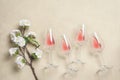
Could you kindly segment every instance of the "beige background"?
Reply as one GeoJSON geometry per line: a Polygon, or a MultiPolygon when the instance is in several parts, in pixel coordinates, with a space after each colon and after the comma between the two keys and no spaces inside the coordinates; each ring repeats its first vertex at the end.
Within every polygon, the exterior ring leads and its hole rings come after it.
{"type": "MultiPolygon", "coordinates": [[[[59,56],[59,55],[63,54],[59,51],[60,49],[60,44],[61,36],[64,32],[71,40],[71,42],[73,42],[72,40],[75,29],[79,29],[79,26],[84,23],[86,26],[88,34],[90,34],[95,31],[99,33],[104,41],[105,45],[105,48],[103,52],[103,55],[105,59],[107,65],[114,65],[114,67],[111,72],[110,72],[105,76],[103,80],[120,80],[120,70],[119,72],[120,66],[120,36],[119,38],[120,30],[120,1],[118,0],[0,0],[0,53],[0,80],[34,80],[32,73],[28,66],[26,66],[20,71],[15,70],[13,66],[14,64],[14,58],[8,57],[8,50],[11,46],[9,43],[9,37],[8,39],[9,32],[13,29],[17,28],[18,21],[21,19],[28,19],[32,22],[32,26],[29,30],[35,31],[38,35],[38,39],[41,45],[41,49],[44,45],[44,39],[45,33],[47,29],[52,28],[54,32],[55,38],[57,40],[56,44],[57,46],[55,50],[57,54],[55,54],[55,63],[57,63],[60,67],[56,70],[51,71],[53,72],[46,72],[44,73],[41,69],[46,63],[46,55],[45,53],[41,61],[36,62],[34,65],[36,69],[37,74],[40,80],[63,80],[62,77],[61,77],[65,70],[64,67],[64,59],[59,56]]],[[[79,67],[80,71],[70,80],[99,80],[97,76],[95,74],[96,71],[99,67],[98,63],[95,57],[90,55],[88,49],[87,45],[83,50],[82,59],[86,62],[85,66],[79,67]]]]}

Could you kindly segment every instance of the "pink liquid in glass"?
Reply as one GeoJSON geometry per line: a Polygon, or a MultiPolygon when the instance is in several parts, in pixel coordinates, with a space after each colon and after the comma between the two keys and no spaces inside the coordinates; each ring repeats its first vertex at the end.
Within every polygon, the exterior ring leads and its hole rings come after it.
{"type": "Polygon", "coordinates": [[[70,50],[70,46],[67,40],[66,39],[65,34],[63,37],[62,43],[62,47],[63,51],[67,51],[70,50]]]}
{"type": "Polygon", "coordinates": [[[77,40],[79,41],[83,41],[85,39],[83,33],[83,31],[81,29],[77,36],[77,40]]]}
{"type": "Polygon", "coordinates": [[[80,30],[77,35],[77,41],[79,41],[80,42],[85,40],[85,25],[83,24],[81,29],[80,30]]]}
{"type": "Polygon", "coordinates": [[[55,43],[52,33],[50,28],[50,31],[47,35],[47,37],[46,42],[48,46],[51,46],[55,44],[55,43]]]}
{"type": "Polygon", "coordinates": [[[95,49],[97,49],[101,48],[101,44],[100,43],[94,35],[92,43],[94,44],[92,44],[95,49]]]}

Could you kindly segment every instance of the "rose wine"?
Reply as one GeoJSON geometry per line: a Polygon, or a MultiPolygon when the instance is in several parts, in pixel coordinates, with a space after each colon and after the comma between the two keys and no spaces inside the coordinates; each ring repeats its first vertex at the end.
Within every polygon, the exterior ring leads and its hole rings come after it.
{"type": "Polygon", "coordinates": [[[85,31],[84,27],[85,27],[83,23],[82,30],[81,28],[77,35],[77,41],[79,41],[80,42],[85,40],[85,31]]]}
{"type": "Polygon", "coordinates": [[[70,46],[65,35],[63,35],[62,45],[62,49],[63,51],[67,51],[70,50],[70,46]]]}
{"type": "Polygon", "coordinates": [[[55,44],[55,42],[53,36],[52,31],[53,30],[49,29],[49,34],[48,32],[46,42],[48,46],[51,46],[55,44]]]}

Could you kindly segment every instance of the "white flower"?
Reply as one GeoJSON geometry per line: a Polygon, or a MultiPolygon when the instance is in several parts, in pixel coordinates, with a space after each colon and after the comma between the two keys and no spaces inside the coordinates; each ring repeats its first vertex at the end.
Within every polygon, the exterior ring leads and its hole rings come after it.
{"type": "Polygon", "coordinates": [[[25,60],[22,56],[18,56],[15,62],[18,66],[21,70],[25,65],[25,60]]]}
{"type": "Polygon", "coordinates": [[[22,36],[21,38],[21,34],[20,30],[14,30],[10,33],[10,37],[12,41],[13,42],[19,46],[21,47],[25,46],[25,40],[22,36]]]}
{"type": "Polygon", "coordinates": [[[26,41],[25,40],[23,37],[17,36],[19,37],[16,37],[15,41],[14,39],[15,44],[16,44],[21,47],[25,46],[26,41]]]}
{"type": "Polygon", "coordinates": [[[21,34],[20,30],[12,30],[11,34],[10,32],[10,37],[13,42],[15,41],[16,37],[21,35],[21,34]]]}
{"type": "Polygon", "coordinates": [[[16,35],[14,33],[10,33],[11,42],[12,40],[14,42],[16,35]]]}
{"type": "Polygon", "coordinates": [[[36,38],[36,33],[31,31],[29,33],[24,36],[29,37],[36,38]]]}
{"type": "Polygon", "coordinates": [[[10,47],[9,52],[11,56],[18,53],[18,48],[11,48],[10,47]]]}
{"type": "Polygon", "coordinates": [[[28,20],[24,19],[19,21],[19,26],[21,27],[25,27],[23,28],[31,26],[30,21],[28,20]]]}
{"type": "Polygon", "coordinates": [[[42,50],[41,50],[37,48],[37,49],[32,52],[34,54],[38,57],[36,58],[41,58],[43,53],[42,50]]]}

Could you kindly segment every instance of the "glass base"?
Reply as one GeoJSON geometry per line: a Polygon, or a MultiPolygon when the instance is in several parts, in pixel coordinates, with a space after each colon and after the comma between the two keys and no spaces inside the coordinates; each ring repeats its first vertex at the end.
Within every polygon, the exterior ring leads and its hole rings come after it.
{"type": "Polygon", "coordinates": [[[113,66],[101,65],[100,69],[96,72],[96,74],[101,75],[101,74],[109,72],[113,67],[113,66]]]}
{"type": "Polygon", "coordinates": [[[78,59],[73,61],[72,60],[71,65],[73,63],[84,64],[86,63],[84,62],[80,59],[78,59]]]}
{"type": "Polygon", "coordinates": [[[78,69],[68,68],[67,70],[63,75],[64,78],[72,78],[72,76],[76,74],[79,70],[78,69]]]}
{"type": "Polygon", "coordinates": [[[58,65],[54,64],[49,64],[43,68],[44,70],[52,68],[58,68],[58,65]]]}

